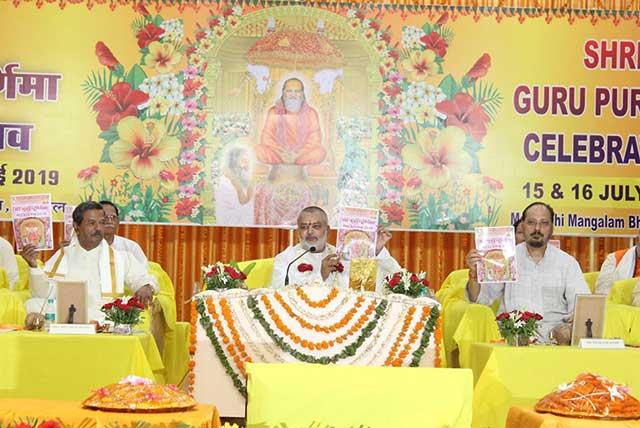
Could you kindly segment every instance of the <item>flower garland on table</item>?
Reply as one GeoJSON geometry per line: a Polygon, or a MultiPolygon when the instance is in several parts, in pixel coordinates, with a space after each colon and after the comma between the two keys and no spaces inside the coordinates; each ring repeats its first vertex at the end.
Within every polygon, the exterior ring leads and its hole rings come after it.
{"type": "MultiPolygon", "coordinates": [[[[384,297],[326,286],[304,285],[300,291],[293,287],[281,290],[270,290],[207,292],[196,298],[195,310],[200,316],[200,325],[209,338],[220,363],[240,393],[246,397],[246,373],[245,366],[247,362],[283,363],[297,361],[326,364],[354,364],[408,366],[419,366],[428,346],[439,352],[439,308],[435,302],[412,301],[405,296],[395,295],[384,297]],[[308,302],[323,306],[306,312],[299,309],[310,309],[308,302]],[[330,312],[334,314],[329,319],[325,316],[330,312]],[[431,341],[435,330],[435,340],[431,341]]],[[[433,359],[434,365],[439,366],[438,354],[433,359]]]]}
{"type": "Polygon", "coordinates": [[[193,393],[195,381],[195,376],[194,372],[195,364],[196,342],[197,344],[196,335],[196,330],[197,314],[196,307],[192,301],[190,308],[190,322],[191,326],[190,337],[190,345],[189,349],[190,359],[188,367],[188,372],[186,376],[188,377],[188,393],[193,397],[193,393]]]}
{"type": "Polygon", "coordinates": [[[296,294],[309,306],[313,308],[324,308],[335,299],[338,295],[338,288],[334,287],[328,295],[324,299],[317,301],[312,301],[307,295],[301,287],[297,287],[295,290],[296,294]]]}
{"type": "MultiPolygon", "coordinates": [[[[197,309],[200,315],[200,323],[210,340],[220,361],[226,372],[231,378],[234,385],[242,395],[246,398],[247,394],[246,386],[241,376],[236,373],[231,366],[226,356],[222,346],[219,342],[214,331],[214,323],[211,322],[207,312],[207,308],[212,312],[218,332],[223,332],[222,325],[217,317],[213,304],[206,305],[203,300],[198,300],[197,309]]],[[[226,350],[233,349],[232,345],[229,345],[226,350]]]]}
{"type": "Polygon", "coordinates": [[[274,331],[264,317],[258,306],[257,299],[252,296],[247,299],[248,306],[253,312],[255,317],[271,338],[281,349],[300,361],[309,363],[324,364],[335,363],[341,359],[355,355],[356,351],[370,334],[376,326],[379,319],[384,313],[388,304],[386,300],[382,300],[375,309],[375,314],[373,319],[366,325],[357,339],[351,344],[345,347],[341,352],[330,357],[322,357],[318,358],[311,355],[304,354],[294,349],[279,336],[274,331]]]}

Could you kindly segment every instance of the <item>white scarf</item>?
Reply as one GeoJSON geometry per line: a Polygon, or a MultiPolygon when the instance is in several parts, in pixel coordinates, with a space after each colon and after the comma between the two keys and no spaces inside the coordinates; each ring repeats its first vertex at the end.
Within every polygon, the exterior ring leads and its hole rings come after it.
{"type": "MultiPolygon", "coordinates": [[[[102,297],[117,297],[123,295],[124,291],[124,276],[121,267],[123,264],[122,255],[109,246],[109,244],[103,239],[100,244],[98,249],[99,253],[99,279],[102,297]]],[[[77,241],[72,241],[69,246],[62,248],[58,251],[58,256],[49,260],[45,266],[45,272],[49,278],[63,277],[67,276],[69,259],[73,262],[73,254],[80,249],[84,251],[77,241]]]]}

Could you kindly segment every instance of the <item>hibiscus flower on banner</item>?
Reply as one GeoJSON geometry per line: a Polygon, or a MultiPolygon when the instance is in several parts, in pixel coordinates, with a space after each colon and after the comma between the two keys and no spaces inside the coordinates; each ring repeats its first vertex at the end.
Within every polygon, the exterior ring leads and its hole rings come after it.
{"type": "Polygon", "coordinates": [[[104,67],[89,74],[82,87],[91,110],[95,112],[99,138],[102,143],[100,166],[94,165],[82,169],[78,174],[82,189],[81,200],[110,200],[118,206],[124,220],[142,222],[168,222],[175,218],[197,223],[202,223],[202,210],[199,196],[204,184],[202,165],[204,160],[204,130],[205,125],[204,104],[195,98],[195,88],[202,86],[206,65],[190,66],[182,70],[178,66],[184,58],[183,25],[180,19],[165,20],[159,15],[153,16],[142,6],[137,9],[141,14],[132,24],[133,34],[131,42],[136,43],[140,54],[138,62],[129,66],[121,63],[105,42],[97,41],[95,48],[96,59],[104,67]],[[108,181],[99,177],[103,166],[108,174],[108,181]]]}
{"type": "Polygon", "coordinates": [[[446,59],[454,37],[452,30],[445,25],[449,16],[445,13],[434,23],[427,22],[422,27],[404,26],[402,33],[402,42],[398,49],[398,69],[387,72],[382,67],[383,89],[379,96],[381,115],[378,129],[381,140],[379,158],[380,174],[378,190],[381,201],[381,215],[387,223],[401,225],[406,215],[410,228],[424,229],[470,230],[479,225],[494,225],[497,220],[502,183],[491,177],[483,175],[478,155],[486,141],[486,135],[501,106],[502,96],[493,85],[482,80],[489,72],[492,58],[484,52],[461,78],[445,72],[446,59]]]}

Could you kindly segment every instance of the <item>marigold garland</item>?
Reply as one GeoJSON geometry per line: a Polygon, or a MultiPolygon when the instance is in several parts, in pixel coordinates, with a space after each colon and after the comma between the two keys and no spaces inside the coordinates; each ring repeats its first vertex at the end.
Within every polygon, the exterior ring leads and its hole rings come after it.
{"type": "Polygon", "coordinates": [[[245,363],[252,362],[251,358],[247,355],[245,347],[240,340],[240,336],[235,326],[229,305],[226,299],[221,299],[220,304],[223,316],[232,333],[233,345],[238,352],[237,356],[231,351],[229,351],[242,375],[246,377],[245,363]]]}
{"type": "MultiPolygon", "coordinates": [[[[440,310],[437,306],[433,306],[430,311],[430,315],[424,327],[422,336],[419,347],[412,354],[413,358],[410,364],[411,367],[417,367],[419,364],[421,359],[425,352],[426,347],[427,348],[430,341],[431,335],[434,331],[440,314],[440,310]]],[[[436,340],[436,347],[438,343],[436,340]]]]}
{"type": "Polygon", "coordinates": [[[397,357],[395,355],[405,337],[413,319],[413,315],[416,311],[416,307],[411,307],[407,312],[402,329],[390,351],[389,355],[385,361],[385,365],[391,365],[399,367],[408,355],[411,348],[417,340],[420,333],[426,325],[426,321],[431,312],[431,308],[427,307],[423,307],[421,317],[416,323],[407,341],[403,346],[397,357]]]}
{"type": "MultiPolygon", "coordinates": [[[[207,306],[215,311],[215,307],[209,301],[210,305],[205,305],[204,300],[198,300],[197,309],[200,315],[200,323],[210,340],[220,361],[226,372],[231,378],[234,385],[243,396],[247,397],[247,390],[242,378],[234,371],[229,362],[222,347],[215,334],[213,324],[210,319],[207,312],[207,306]]],[[[216,317],[217,317],[217,313],[214,312],[216,317]]],[[[215,320],[219,323],[218,319],[215,320]]]]}
{"type": "Polygon", "coordinates": [[[309,298],[301,287],[297,287],[295,290],[296,294],[309,306],[315,308],[324,308],[338,296],[338,288],[334,286],[327,296],[327,297],[319,301],[313,301],[309,298]]]}
{"type": "Polygon", "coordinates": [[[358,308],[363,304],[365,300],[362,296],[358,296],[353,308],[348,311],[342,319],[328,326],[315,325],[308,322],[293,311],[291,307],[284,300],[280,293],[277,292],[273,294],[275,298],[291,318],[295,319],[301,327],[318,332],[327,333],[332,333],[345,326],[346,326],[356,313],[358,308]]]}
{"type": "Polygon", "coordinates": [[[195,366],[196,340],[196,333],[197,311],[193,300],[190,305],[190,343],[189,350],[190,358],[188,366],[188,371],[187,375],[188,381],[188,391],[189,395],[193,396],[194,387],[195,381],[195,375],[194,370],[195,366]]]}
{"type": "Polygon", "coordinates": [[[330,357],[322,357],[318,358],[310,355],[304,354],[294,349],[279,336],[274,332],[262,314],[258,306],[258,302],[255,297],[251,296],[247,300],[247,304],[263,328],[271,338],[281,349],[300,361],[311,363],[327,364],[334,363],[342,359],[355,355],[357,350],[371,334],[381,316],[385,313],[388,303],[386,300],[380,301],[375,310],[374,318],[365,326],[360,335],[355,342],[345,347],[341,352],[330,357]]]}

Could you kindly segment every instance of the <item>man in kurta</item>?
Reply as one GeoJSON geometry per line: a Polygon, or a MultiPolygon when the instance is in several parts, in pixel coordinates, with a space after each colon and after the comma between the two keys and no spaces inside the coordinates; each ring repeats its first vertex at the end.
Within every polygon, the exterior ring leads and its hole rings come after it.
{"type": "Polygon", "coordinates": [[[322,135],[319,116],[316,110],[308,104],[305,98],[304,87],[302,81],[296,78],[291,78],[284,83],[281,98],[269,109],[259,144],[254,147],[257,159],[265,164],[274,165],[282,164],[303,166],[322,163],[326,156],[326,151],[322,144],[322,135]]]}
{"type": "Polygon", "coordinates": [[[138,243],[122,236],[118,236],[119,220],[119,211],[116,205],[109,201],[104,200],[99,202],[103,208],[105,221],[103,228],[104,238],[110,246],[117,250],[127,252],[134,256],[137,261],[147,268],[148,260],[142,249],[138,243]]]}
{"type": "Polygon", "coordinates": [[[104,239],[103,229],[105,221],[103,207],[97,202],[90,201],[79,204],[73,212],[73,225],[77,238],[66,247],[61,248],[50,258],[42,270],[37,264],[37,253],[33,246],[26,246],[21,253],[30,265],[30,284],[33,298],[26,302],[27,312],[40,312],[46,298],[55,295],[55,279],[79,281],[87,281],[87,314],[89,320],[103,320],[104,316],[100,311],[102,305],[124,294],[125,285],[134,292],[136,297],[147,306],[151,301],[158,288],[154,280],[147,272],[146,268],[130,253],[114,249],[104,239]]]}
{"type": "MultiPolygon", "coordinates": [[[[330,228],[326,212],[318,206],[311,206],[303,209],[297,219],[299,244],[289,247],[276,256],[270,287],[279,288],[284,286],[287,278],[287,267],[293,260],[288,273],[288,284],[292,285],[305,283],[320,280],[327,284],[345,288],[349,285],[349,261],[340,260],[335,247],[327,243],[328,232],[330,228]],[[294,259],[303,254],[298,260],[294,259]]],[[[391,233],[382,227],[378,233],[376,245],[377,273],[376,292],[383,293],[383,281],[386,276],[402,270],[400,266],[385,247],[391,237],[391,233]]]]}
{"type": "Polygon", "coordinates": [[[558,248],[547,244],[553,233],[554,212],[550,206],[541,202],[531,203],[523,212],[522,219],[525,242],[516,246],[518,281],[511,283],[477,283],[477,263],[482,260],[482,255],[476,250],[470,251],[465,260],[469,269],[469,280],[467,284],[467,293],[470,301],[490,306],[497,298],[501,298],[499,312],[509,312],[515,310],[524,310],[538,313],[543,316],[537,336],[540,341],[564,344],[570,343],[573,312],[577,294],[590,294],[589,290],[580,267],[576,259],[558,248]]]}
{"type": "MultiPolygon", "coordinates": [[[[613,283],[617,281],[636,277],[640,277],[640,243],[630,248],[616,251],[608,255],[602,265],[596,284],[596,294],[601,294],[608,295],[613,283]]],[[[635,289],[640,293],[640,288],[635,289]]]]}

